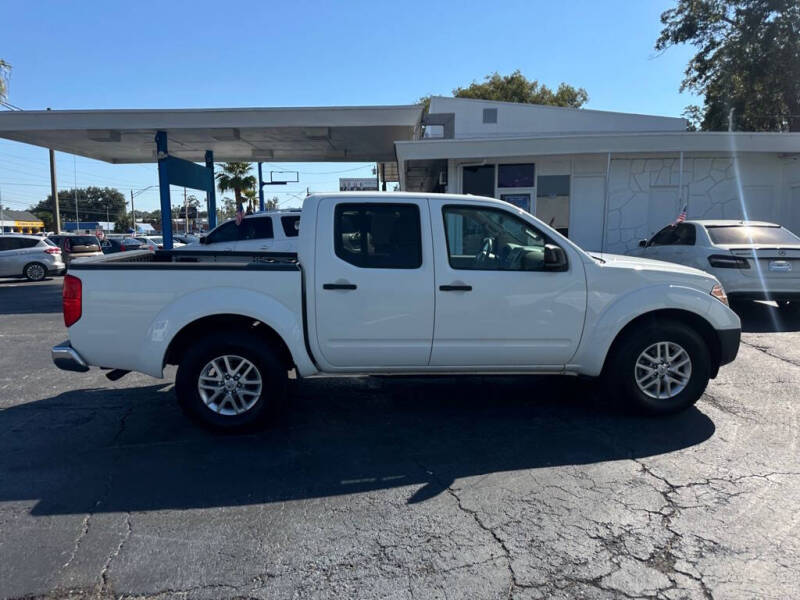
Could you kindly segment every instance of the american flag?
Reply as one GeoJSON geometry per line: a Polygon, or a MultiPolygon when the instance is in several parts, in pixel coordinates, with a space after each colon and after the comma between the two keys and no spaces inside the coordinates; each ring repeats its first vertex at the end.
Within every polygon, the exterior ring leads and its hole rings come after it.
{"type": "Polygon", "coordinates": [[[243,210],[243,206],[241,202],[237,202],[237,208],[235,216],[235,218],[237,226],[241,225],[243,218],[244,214],[243,210]]]}
{"type": "Polygon", "coordinates": [[[683,209],[682,210],[678,216],[675,221],[675,225],[681,223],[685,221],[687,217],[687,213],[688,205],[684,205],[683,209]]]}

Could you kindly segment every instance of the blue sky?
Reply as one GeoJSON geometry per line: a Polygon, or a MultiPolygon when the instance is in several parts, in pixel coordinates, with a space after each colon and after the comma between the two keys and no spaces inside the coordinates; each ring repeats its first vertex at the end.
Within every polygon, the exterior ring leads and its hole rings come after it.
{"type": "MultiPolygon", "coordinates": [[[[673,4],[672,0],[526,1],[286,2],[30,2],[4,3],[0,34],[0,57],[13,65],[9,102],[26,109],[293,106],[411,103],[424,94],[448,95],[452,89],[495,71],[507,73],[519,68],[525,75],[555,88],[562,81],[587,89],[590,99],[587,108],[675,116],[698,98],[677,92],[692,48],[675,48],[658,55],[652,48],[660,30],[659,14],[673,4]]],[[[0,188],[6,206],[23,209],[48,194],[47,150],[0,140],[0,188]]],[[[115,186],[126,192],[158,183],[155,165],[116,166],[58,153],[59,188],[72,187],[76,169],[78,185],[115,186]]],[[[300,184],[282,189],[282,206],[297,205],[307,186],[313,191],[337,189],[339,176],[371,176],[371,164],[328,164],[280,165],[301,171],[300,184]]],[[[137,210],[158,208],[156,189],[137,197],[137,210]]]]}

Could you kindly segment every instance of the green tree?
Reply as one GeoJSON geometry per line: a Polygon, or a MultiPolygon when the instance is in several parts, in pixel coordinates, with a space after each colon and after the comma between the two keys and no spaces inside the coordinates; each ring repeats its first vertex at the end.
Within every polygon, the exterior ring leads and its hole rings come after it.
{"type": "Polygon", "coordinates": [[[0,59],[0,101],[4,101],[7,97],[8,89],[8,79],[11,69],[11,65],[2,59],[0,59]]]}
{"type": "MultiPolygon", "coordinates": [[[[92,221],[106,221],[106,216],[111,222],[116,222],[127,213],[126,197],[118,190],[113,188],[88,187],[68,190],[59,190],[58,199],[62,222],[75,220],[75,200],[76,194],[78,201],[78,215],[81,222],[92,221]]],[[[52,196],[50,193],[46,198],[30,208],[29,210],[43,219],[48,230],[54,229],[54,208],[52,196]]]]}
{"type": "Polygon", "coordinates": [[[681,88],[704,95],[704,107],[689,107],[688,111],[700,117],[699,126],[706,131],[727,129],[730,110],[734,111],[734,128],[740,130],[765,131],[800,131],[800,2],[796,0],[677,0],[675,7],[661,14],[663,27],[655,46],[660,52],[674,45],[687,43],[696,47],[697,51],[688,64],[681,88]]]}
{"type": "Polygon", "coordinates": [[[243,191],[250,190],[256,186],[256,178],[249,174],[251,169],[250,163],[244,162],[228,162],[222,164],[222,171],[216,175],[217,183],[219,190],[223,193],[229,191],[234,191],[236,203],[243,202],[243,191]]]}
{"type": "Polygon", "coordinates": [[[236,208],[236,204],[235,200],[229,197],[223,197],[220,204],[218,208],[219,216],[219,221],[231,219],[235,216],[236,208]]]}
{"type": "Polygon", "coordinates": [[[278,209],[279,201],[278,197],[274,196],[273,198],[269,199],[265,199],[265,210],[276,210],[278,209]]]}
{"type": "MultiPolygon", "coordinates": [[[[566,83],[561,83],[555,91],[536,80],[528,80],[518,69],[508,75],[502,75],[496,72],[486,76],[483,82],[474,81],[466,87],[458,87],[452,91],[454,97],[557,106],[565,107],[580,108],[588,101],[588,92],[583,88],[577,88],[566,83]]],[[[424,105],[426,113],[430,102],[430,96],[425,96],[418,101],[424,105]]]]}

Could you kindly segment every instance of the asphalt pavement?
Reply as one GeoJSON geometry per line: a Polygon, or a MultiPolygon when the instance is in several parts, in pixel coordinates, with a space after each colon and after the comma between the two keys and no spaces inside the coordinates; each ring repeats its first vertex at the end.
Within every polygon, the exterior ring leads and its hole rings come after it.
{"type": "Polygon", "coordinates": [[[763,303],[743,307],[744,336],[738,360],[723,369],[695,408],[665,419],[634,417],[604,403],[593,383],[570,378],[540,377],[323,378],[292,382],[290,409],[274,427],[253,435],[212,434],[188,421],[176,407],[170,370],[162,381],[134,373],[112,383],[96,368],[85,374],[60,372],[50,363],[49,347],[67,338],[60,311],[60,278],[36,284],[0,279],[0,598],[791,598],[800,597],[800,459],[798,455],[800,384],[800,318],[763,303]]]}

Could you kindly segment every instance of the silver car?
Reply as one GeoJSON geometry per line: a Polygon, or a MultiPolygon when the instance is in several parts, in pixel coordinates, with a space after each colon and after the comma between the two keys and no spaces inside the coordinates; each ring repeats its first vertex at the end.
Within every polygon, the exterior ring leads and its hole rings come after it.
{"type": "Polygon", "coordinates": [[[64,272],[66,267],[62,259],[61,250],[49,240],[40,236],[12,234],[0,235],[0,277],[25,277],[32,281],[41,281],[49,274],[59,274],[64,272]]]}

